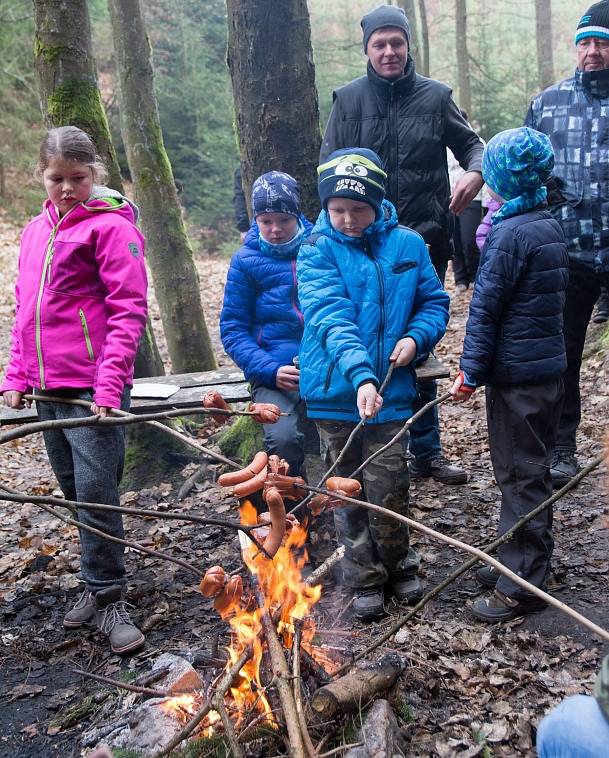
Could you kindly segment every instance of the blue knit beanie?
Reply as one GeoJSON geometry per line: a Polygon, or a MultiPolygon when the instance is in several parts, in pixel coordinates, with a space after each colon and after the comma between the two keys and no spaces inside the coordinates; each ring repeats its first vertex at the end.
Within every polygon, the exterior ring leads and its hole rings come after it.
{"type": "Polygon", "coordinates": [[[521,127],[504,131],[496,135],[489,141],[484,150],[482,165],[482,174],[487,185],[497,194],[506,200],[510,200],[528,191],[535,190],[542,187],[551,175],[554,164],[554,153],[550,140],[547,135],[527,127],[521,127]]]}
{"type": "Polygon", "coordinates": [[[369,203],[377,214],[385,195],[385,181],[387,176],[382,167],[382,163],[378,155],[370,149],[353,147],[336,150],[332,153],[323,164],[318,167],[318,190],[323,208],[327,207],[328,200],[333,197],[343,197],[362,202],[369,203]]]}
{"type": "Polygon", "coordinates": [[[252,210],[254,218],[263,213],[283,213],[299,218],[300,214],[300,191],[298,183],[291,175],[278,171],[272,171],[259,176],[254,182],[252,188],[252,210]]]}
{"type": "Polygon", "coordinates": [[[592,37],[609,39],[609,1],[603,0],[592,5],[581,18],[578,24],[575,37],[575,43],[576,45],[583,39],[592,37]]]}

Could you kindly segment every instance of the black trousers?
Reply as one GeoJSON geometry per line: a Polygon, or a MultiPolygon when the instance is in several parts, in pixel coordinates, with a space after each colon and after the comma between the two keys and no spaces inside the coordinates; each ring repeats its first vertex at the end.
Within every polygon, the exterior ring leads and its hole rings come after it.
{"type": "Polygon", "coordinates": [[[565,396],[556,441],[556,448],[576,452],[576,432],[581,419],[580,374],[581,364],[587,330],[594,307],[600,293],[601,286],[609,287],[609,274],[584,273],[578,270],[571,269],[564,311],[564,328],[565,346],[568,364],[564,376],[565,396]]]}
{"type": "MultiPolygon", "coordinates": [[[[553,492],[550,465],[563,396],[563,380],[560,377],[534,384],[488,386],[486,390],[487,422],[493,471],[502,495],[499,528],[500,535],[514,526],[521,517],[527,514],[551,496],[553,492]]],[[[498,557],[505,566],[537,587],[543,589],[553,549],[552,524],[552,510],[550,506],[518,531],[513,537],[499,548],[498,557]]],[[[496,588],[510,597],[524,601],[530,600],[533,596],[511,580],[501,575],[496,588]]]]}
{"type": "Polygon", "coordinates": [[[481,201],[472,201],[459,216],[455,216],[455,231],[454,235],[455,251],[453,257],[453,269],[455,284],[463,284],[467,286],[475,281],[480,255],[476,240],[476,232],[482,217],[482,210],[481,201]]]}

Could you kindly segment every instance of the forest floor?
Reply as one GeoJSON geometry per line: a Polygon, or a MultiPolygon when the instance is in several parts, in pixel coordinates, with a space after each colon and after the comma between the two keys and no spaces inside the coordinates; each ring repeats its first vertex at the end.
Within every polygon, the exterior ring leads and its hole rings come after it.
{"type": "MultiPolygon", "coordinates": [[[[147,619],[147,645],[141,653],[125,660],[111,654],[104,640],[93,628],[78,632],[63,631],[61,617],[79,593],[77,531],[32,506],[0,502],[0,681],[0,757],[84,756],[80,741],[83,731],[115,719],[137,697],[85,680],[72,671],[77,666],[112,677],[130,679],[149,670],[150,662],[163,652],[209,649],[215,639],[228,640],[227,629],[182,569],[128,552],[129,600],[137,607],[133,615],[140,624],[147,619]]],[[[408,665],[392,698],[411,756],[533,756],[535,727],[549,708],[567,695],[591,690],[600,657],[609,649],[569,618],[553,609],[494,628],[472,620],[467,605],[482,592],[471,572],[450,586],[381,651],[397,649],[408,665]]],[[[412,517],[472,545],[485,545],[496,536],[499,494],[491,473],[482,391],[468,404],[442,406],[442,435],[446,454],[465,463],[471,480],[461,487],[448,487],[426,480],[412,486],[412,517]]],[[[598,469],[555,506],[555,550],[550,592],[605,628],[609,628],[609,514],[606,473],[598,469]]],[[[188,559],[205,569],[217,563],[229,570],[239,568],[235,536],[219,530],[128,516],[126,526],[128,537],[188,559]]],[[[582,464],[599,454],[609,408],[609,361],[601,348],[599,327],[590,327],[582,381],[584,412],[578,443],[582,464]]],[[[235,503],[210,482],[201,482],[189,498],[174,506],[176,491],[195,466],[190,462],[169,481],[151,482],[143,489],[123,494],[125,504],[161,510],[169,507],[227,516],[235,503]]],[[[38,434],[6,444],[0,452],[0,482],[24,493],[59,493],[38,434]]],[[[314,614],[319,625],[357,652],[386,629],[405,608],[389,603],[384,620],[363,626],[349,615],[347,593],[329,579],[314,614]]],[[[13,305],[12,284],[16,270],[18,231],[0,218],[0,365],[6,361],[13,305]]],[[[197,257],[207,321],[221,363],[227,362],[219,344],[217,325],[228,258],[205,254],[197,257]]],[[[429,588],[463,562],[464,556],[414,532],[411,539],[422,556],[421,576],[429,588]]],[[[437,355],[456,370],[470,294],[453,298],[451,323],[437,355]]],[[[323,520],[314,533],[314,555],[332,551],[332,532],[323,520]]],[[[352,728],[346,720],[325,728],[335,731],[326,749],[353,740],[352,728]]],[[[158,309],[152,304],[153,323],[158,327],[158,309]]]]}

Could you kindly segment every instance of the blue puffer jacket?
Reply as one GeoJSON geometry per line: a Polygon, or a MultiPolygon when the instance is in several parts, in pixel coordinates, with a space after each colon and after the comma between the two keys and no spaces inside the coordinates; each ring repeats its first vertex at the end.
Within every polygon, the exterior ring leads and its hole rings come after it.
{"type": "MultiPolygon", "coordinates": [[[[272,254],[272,246],[269,253],[261,251],[259,244],[259,230],[257,224],[253,222],[242,246],[232,258],[228,273],[220,322],[221,338],[225,350],[242,370],[247,380],[275,388],[277,370],[284,365],[292,365],[293,358],[298,355],[303,329],[303,316],[299,306],[296,279],[296,248],[290,258],[277,257],[272,254]]],[[[311,232],[312,224],[302,215],[300,220],[304,226],[306,236],[311,232]]]]}
{"type": "MultiPolygon", "coordinates": [[[[380,219],[372,224],[361,239],[350,238],[333,229],[326,211],[322,211],[312,234],[320,234],[313,244],[303,243],[298,258],[299,297],[305,318],[305,329],[300,352],[300,388],[307,405],[308,417],[359,422],[356,404],[357,388],[369,380],[379,386],[388,369],[390,355],[398,339],[409,336],[416,341],[419,353],[428,352],[443,335],[448,319],[449,298],[443,289],[432,265],[424,241],[418,233],[398,225],[394,205],[384,200],[380,219]]],[[[412,413],[412,402],[416,392],[414,367],[398,368],[384,394],[384,405],[373,424],[407,419],[412,413]]]]}
{"type": "Polygon", "coordinates": [[[467,376],[477,384],[492,383],[526,383],[543,381],[559,375],[567,368],[563,332],[563,309],[568,278],[568,253],[561,227],[546,210],[533,210],[506,219],[493,226],[480,262],[471,303],[460,366],[467,376]]]}

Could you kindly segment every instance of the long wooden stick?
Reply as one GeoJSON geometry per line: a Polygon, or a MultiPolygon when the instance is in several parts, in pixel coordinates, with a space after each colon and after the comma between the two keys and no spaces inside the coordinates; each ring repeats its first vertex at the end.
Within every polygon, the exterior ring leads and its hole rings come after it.
{"type": "Polygon", "coordinates": [[[244,754],[239,742],[234,728],[224,704],[224,694],[216,691],[213,698],[213,704],[214,708],[219,714],[223,724],[226,738],[231,749],[233,758],[244,758],[244,754]]]}
{"type": "MultiPolygon", "coordinates": [[[[211,449],[201,445],[190,437],[156,420],[149,420],[144,422],[179,440],[189,446],[207,456],[233,468],[238,469],[242,468],[240,464],[218,453],[211,449]]],[[[60,402],[71,405],[77,405],[83,407],[90,408],[90,403],[84,400],[59,398],[61,397],[25,395],[25,399],[31,399],[44,402],[60,402]]],[[[115,416],[139,418],[136,414],[129,413],[118,409],[114,409],[115,416]]],[[[173,414],[174,416],[187,415],[180,411],[173,414]]]]}
{"type": "Polygon", "coordinates": [[[33,503],[65,523],[72,525],[106,539],[123,545],[137,551],[178,565],[200,578],[202,577],[203,572],[192,564],[169,555],[161,551],[148,548],[140,544],[113,536],[79,521],[66,516],[55,509],[43,503],[33,503]]]}
{"type": "Polygon", "coordinates": [[[293,679],[292,683],[296,710],[305,749],[308,758],[316,758],[316,751],[310,736],[306,721],[302,701],[301,682],[301,647],[302,623],[298,620],[295,624],[292,647],[292,671],[293,679]]]}
{"type": "MultiPolygon", "coordinates": [[[[163,758],[173,751],[178,745],[189,737],[213,707],[212,699],[208,699],[206,702],[177,735],[166,745],[154,754],[152,758],[163,758]]],[[[214,694],[224,696],[235,680],[242,668],[252,655],[252,649],[249,645],[237,660],[221,678],[216,686],[214,694]]]]}
{"type": "MultiPolygon", "coordinates": [[[[114,679],[81,669],[73,669],[74,674],[75,673],[102,683],[132,692],[145,695],[152,697],[165,698],[173,697],[179,693],[175,692],[170,692],[119,681],[114,679]]],[[[187,692],[193,692],[191,690],[187,692]]]]}
{"type": "Polygon", "coordinates": [[[270,557],[262,545],[252,533],[260,525],[245,525],[236,521],[230,521],[213,517],[202,517],[195,514],[172,511],[165,511],[161,512],[148,509],[131,508],[106,504],[72,501],[57,497],[23,494],[10,489],[0,484],[0,499],[12,502],[30,503],[37,504],[42,503],[64,507],[74,512],[79,509],[119,513],[125,515],[136,515],[168,520],[186,521],[200,524],[217,526],[243,532],[256,546],[268,558],[270,557]]]}
{"type": "MultiPolygon", "coordinates": [[[[368,647],[359,653],[348,663],[335,672],[335,676],[342,674],[358,661],[367,656],[391,638],[429,602],[438,595],[448,586],[480,562],[477,556],[469,559],[431,590],[410,610],[396,621],[387,631],[381,635],[368,647]]],[[[498,547],[510,539],[518,529],[534,518],[546,508],[552,505],[577,486],[583,479],[604,462],[604,458],[602,456],[595,459],[548,499],[528,514],[520,519],[516,524],[493,542],[486,546],[483,551],[489,554],[495,552],[498,547]]]]}
{"type": "MultiPolygon", "coordinates": [[[[301,485],[297,485],[303,489],[307,489],[324,494],[347,503],[352,504],[394,519],[406,524],[413,529],[422,532],[451,546],[469,553],[489,565],[521,587],[531,593],[570,616],[591,631],[609,642],[609,632],[580,614],[569,606],[553,597],[516,574],[485,552],[430,528],[421,523],[378,505],[320,488],[301,485]]],[[[603,462],[603,457],[598,459],[598,465],[603,462]]]]}

